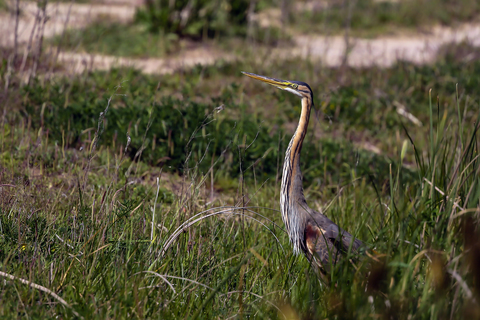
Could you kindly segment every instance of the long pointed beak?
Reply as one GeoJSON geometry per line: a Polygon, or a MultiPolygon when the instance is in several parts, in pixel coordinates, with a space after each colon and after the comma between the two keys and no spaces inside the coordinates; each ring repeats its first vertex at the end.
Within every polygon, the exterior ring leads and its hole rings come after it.
{"type": "Polygon", "coordinates": [[[285,80],[277,79],[259,75],[242,71],[243,74],[257,80],[267,83],[276,87],[283,90],[289,87],[290,82],[285,80]]]}

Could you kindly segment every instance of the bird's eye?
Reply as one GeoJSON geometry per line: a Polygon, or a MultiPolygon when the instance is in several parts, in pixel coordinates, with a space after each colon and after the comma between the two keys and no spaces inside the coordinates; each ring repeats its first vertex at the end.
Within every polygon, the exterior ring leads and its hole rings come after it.
{"type": "Polygon", "coordinates": [[[291,84],[292,88],[297,89],[298,88],[298,84],[292,84],[292,86],[291,84]]]}

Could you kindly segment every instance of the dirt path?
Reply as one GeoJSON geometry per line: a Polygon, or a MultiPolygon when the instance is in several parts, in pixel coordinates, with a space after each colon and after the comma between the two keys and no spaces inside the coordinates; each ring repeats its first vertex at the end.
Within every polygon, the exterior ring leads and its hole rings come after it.
{"type": "MultiPolygon", "coordinates": [[[[480,24],[464,24],[456,29],[445,27],[432,27],[430,34],[419,34],[414,37],[382,37],[374,39],[364,39],[354,38],[350,39],[350,49],[348,57],[348,64],[353,67],[364,67],[373,66],[388,67],[400,60],[409,61],[418,64],[430,63],[435,61],[439,50],[441,46],[451,43],[458,43],[465,41],[474,46],[480,47],[480,24]]],[[[321,60],[325,65],[333,67],[341,65],[346,49],[346,43],[344,37],[338,36],[327,37],[323,36],[300,36],[296,42],[295,54],[304,58],[308,57],[321,60]]]]}
{"type": "Polygon", "coordinates": [[[178,70],[194,67],[196,64],[209,65],[213,64],[220,59],[226,60],[230,60],[235,57],[208,47],[200,47],[189,51],[176,56],[163,58],[136,59],[121,57],[80,53],[66,52],[62,52],[59,57],[59,62],[68,67],[68,72],[80,73],[86,70],[90,70],[94,69],[101,70],[108,70],[114,67],[131,67],[140,70],[144,73],[149,74],[170,74],[178,70]]]}
{"type": "MultiPolygon", "coordinates": [[[[405,60],[420,64],[433,62],[438,54],[438,50],[442,45],[467,41],[476,46],[480,46],[480,24],[465,24],[455,29],[444,27],[432,27],[430,34],[420,34],[414,37],[381,37],[374,39],[351,38],[349,47],[348,64],[353,67],[363,67],[376,65],[382,67],[390,66],[399,60],[405,60]]],[[[187,68],[197,64],[206,65],[211,64],[220,59],[231,60],[235,58],[234,54],[220,51],[211,47],[206,46],[193,49],[172,57],[160,58],[139,59],[72,52],[64,52],[59,55],[59,62],[66,67],[68,72],[82,72],[87,68],[107,70],[113,67],[129,66],[140,69],[142,72],[160,74],[173,72],[180,68],[187,68]]],[[[99,4],[85,4],[49,3],[47,10],[48,19],[44,26],[43,37],[51,37],[62,32],[67,24],[69,28],[81,28],[98,19],[107,19],[124,23],[133,21],[136,6],[140,4],[142,0],[104,0],[99,4]]],[[[327,66],[341,66],[346,50],[345,38],[340,36],[306,35],[297,35],[294,41],[296,46],[287,49],[279,48],[273,49],[276,57],[282,58],[294,56],[319,60],[327,66]]],[[[21,15],[19,19],[18,35],[17,40],[20,45],[25,45],[32,36],[38,10],[35,2],[21,2],[21,15]]],[[[7,13],[0,13],[0,46],[7,47],[13,47],[15,18],[7,13]]]]}

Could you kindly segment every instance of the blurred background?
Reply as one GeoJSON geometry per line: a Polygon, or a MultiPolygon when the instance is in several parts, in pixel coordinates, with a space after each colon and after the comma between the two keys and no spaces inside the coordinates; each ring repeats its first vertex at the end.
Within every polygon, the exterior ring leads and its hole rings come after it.
{"type": "Polygon", "coordinates": [[[293,319],[341,318],[430,319],[480,318],[480,239],[478,230],[480,190],[478,151],[478,126],[480,75],[480,0],[335,0],[299,1],[276,0],[21,0],[0,0],[0,254],[2,317],[76,318],[240,318],[245,317],[293,319]],[[315,107],[302,153],[305,194],[309,204],[380,252],[380,257],[354,266],[346,263],[331,275],[331,284],[321,284],[305,258],[293,255],[278,210],[279,187],[284,153],[299,118],[300,102],[295,96],[258,83],[241,75],[241,71],[309,83],[315,94],[315,107]],[[364,267],[371,272],[359,277],[364,267]]]}
{"type": "Polygon", "coordinates": [[[282,1],[278,0],[198,1],[86,1],[23,1],[1,0],[0,7],[2,11],[2,35],[1,43],[8,58],[13,53],[15,65],[25,68],[24,57],[49,56],[49,65],[59,62],[72,72],[82,72],[86,69],[105,69],[129,65],[148,73],[163,74],[185,66],[204,65],[241,58],[247,49],[251,53],[262,49],[272,51],[269,59],[290,57],[317,60],[328,66],[350,65],[355,66],[390,65],[399,59],[418,63],[433,62],[439,47],[448,43],[471,42],[478,44],[478,27],[474,23],[478,20],[479,4],[474,0],[449,1],[445,0],[398,1],[356,0],[334,1],[282,1]],[[137,60],[147,58],[158,58],[149,63],[137,60]]]}

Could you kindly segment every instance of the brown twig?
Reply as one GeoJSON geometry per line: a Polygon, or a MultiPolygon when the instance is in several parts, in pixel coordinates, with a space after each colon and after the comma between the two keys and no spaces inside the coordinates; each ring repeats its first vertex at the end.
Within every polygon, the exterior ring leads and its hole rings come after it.
{"type": "Polygon", "coordinates": [[[37,39],[36,43],[37,47],[33,57],[33,63],[28,76],[27,84],[30,84],[30,79],[31,81],[32,76],[35,77],[37,72],[38,66],[42,52],[42,47],[43,39],[44,35],[45,25],[48,19],[46,12],[47,5],[48,1],[44,1],[41,6],[38,10],[38,21],[41,21],[41,24],[38,25],[38,31],[36,34],[37,39]]]}
{"type": "Polygon", "coordinates": [[[20,0],[16,0],[15,5],[15,20],[14,39],[14,43],[13,62],[14,67],[15,65],[18,49],[18,35],[19,17],[20,11],[19,6],[20,0]]]}
{"type": "Polygon", "coordinates": [[[76,0],[71,0],[68,10],[67,15],[63,28],[61,36],[57,46],[55,55],[54,57],[52,62],[51,60],[50,72],[48,73],[52,73],[55,64],[58,60],[59,55],[61,46],[64,40],[69,21],[73,4],[75,1],[76,0]]]}
{"type": "Polygon", "coordinates": [[[24,54],[21,65],[19,71],[19,73],[22,73],[24,70],[29,53],[30,53],[33,42],[33,38],[36,32],[37,25],[40,18],[40,10],[37,10],[37,14],[36,14],[34,22],[27,45],[27,47],[25,49],[24,54]]]}
{"type": "Polygon", "coordinates": [[[83,319],[83,317],[78,314],[67,302],[54,292],[47,288],[29,281],[12,275],[4,272],[0,271],[0,276],[13,280],[16,280],[31,287],[32,288],[39,290],[48,294],[58,301],[66,307],[70,309],[75,316],[80,318],[83,319]]]}

